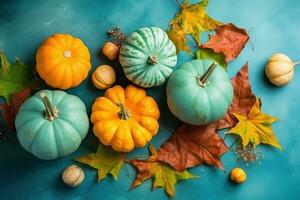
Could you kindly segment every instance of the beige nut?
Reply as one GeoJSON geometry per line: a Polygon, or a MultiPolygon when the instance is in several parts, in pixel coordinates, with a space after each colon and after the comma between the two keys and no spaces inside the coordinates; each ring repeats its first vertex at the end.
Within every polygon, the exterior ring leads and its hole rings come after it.
{"type": "Polygon", "coordinates": [[[64,169],[64,170],[62,174],[62,178],[64,183],[69,186],[73,187],[77,187],[78,186],[82,183],[85,178],[85,175],[82,169],[79,167],[75,165],[71,165],[64,169]]]}

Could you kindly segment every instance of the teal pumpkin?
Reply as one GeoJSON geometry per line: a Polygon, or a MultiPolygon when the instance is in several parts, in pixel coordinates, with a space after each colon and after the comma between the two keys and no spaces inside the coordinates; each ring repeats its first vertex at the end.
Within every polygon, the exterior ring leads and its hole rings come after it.
{"type": "Polygon", "coordinates": [[[22,147],[36,156],[41,159],[49,160],[68,155],[76,150],[87,134],[89,127],[89,120],[86,111],[85,104],[77,97],[73,95],[69,95],[65,92],[58,90],[43,90],[38,92],[23,103],[16,117],[15,125],[16,127],[18,139],[22,147]]]}
{"type": "Polygon", "coordinates": [[[173,68],[177,62],[176,48],[172,41],[168,37],[165,31],[159,28],[155,27],[151,27],[149,28],[142,28],[134,32],[125,40],[120,49],[119,60],[122,66],[126,76],[129,80],[138,85],[142,87],[147,88],[160,85],[169,77],[173,70],[173,68]]]}
{"type": "Polygon", "coordinates": [[[168,106],[172,113],[182,121],[194,125],[204,125],[222,118],[227,110],[233,99],[233,88],[226,72],[222,67],[209,60],[194,60],[180,66],[179,69],[174,72],[169,79],[167,85],[167,100],[168,106]]]}

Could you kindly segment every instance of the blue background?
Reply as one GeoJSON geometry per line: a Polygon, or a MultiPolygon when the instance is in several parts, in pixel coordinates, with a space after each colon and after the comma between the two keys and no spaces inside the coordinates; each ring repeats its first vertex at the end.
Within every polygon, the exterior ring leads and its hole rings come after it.
{"type": "MultiPolygon", "coordinates": [[[[254,48],[248,43],[238,59],[230,63],[228,72],[231,77],[236,73],[245,62],[249,61],[250,80],[255,94],[263,99],[263,111],[281,119],[273,127],[276,134],[285,151],[280,151],[267,146],[261,146],[264,157],[261,164],[246,166],[236,162],[236,157],[232,151],[221,157],[225,168],[225,172],[213,167],[202,166],[189,170],[201,178],[181,182],[176,185],[176,194],[175,199],[241,199],[245,200],[260,199],[300,199],[300,131],[299,117],[300,107],[299,98],[300,70],[296,68],[295,78],[289,85],[280,88],[274,87],[266,80],[264,73],[264,65],[268,57],[272,54],[278,52],[286,53],[294,60],[300,59],[300,22],[299,18],[300,8],[300,2],[295,0],[221,0],[211,0],[207,12],[213,17],[225,23],[232,22],[238,26],[248,28],[254,48]],[[241,185],[234,185],[228,179],[228,172],[234,167],[242,165],[248,174],[248,181],[241,185]]],[[[124,85],[128,84],[118,63],[109,61],[100,54],[100,48],[107,39],[106,31],[115,25],[120,25],[127,34],[140,27],[147,26],[158,26],[166,30],[169,22],[178,10],[175,0],[106,0],[75,0],[31,1],[19,0],[5,1],[1,0],[0,5],[0,47],[12,61],[16,55],[26,63],[34,65],[35,52],[44,38],[54,33],[69,33],[82,39],[89,48],[92,55],[92,64],[93,68],[101,64],[111,64],[118,71],[118,78],[117,83],[124,85]]],[[[21,148],[15,136],[0,144],[0,199],[45,199],[49,200],[54,199],[108,199],[112,200],[133,199],[168,199],[161,188],[151,192],[151,181],[146,182],[135,190],[128,191],[135,176],[135,170],[129,165],[123,168],[117,182],[110,177],[99,183],[96,182],[96,171],[85,166],[86,179],[80,187],[73,189],[64,185],[60,178],[61,170],[72,163],[75,157],[96,150],[97,142],[91,132],[88,137],[84,141],[78,151],[66,157],[51,161],[44,161],[38,160],[21,148]]],[[[166,106],[164,86],[147,90],[149,94],[154,96],[159,103],[162,116],[159,122],[163,125],[159,133],[151,142],[158,148],[171,134],[165,127],[175,128],[180,123],[169,112],[166,106]]],[[[68,92],[80,96],[86,104],[89,111],[92,101],[104,92],[95,89],[88,78],[84,83],[68,92]]],[[[129,157],[148,155],[148,149],[136,149],[129,157]]],[[[178,65],[193,58],[185,53],[180,53],[178,65]]],[[[229,146],[233,142],[227,136],[226,142],[229,146]]]]}

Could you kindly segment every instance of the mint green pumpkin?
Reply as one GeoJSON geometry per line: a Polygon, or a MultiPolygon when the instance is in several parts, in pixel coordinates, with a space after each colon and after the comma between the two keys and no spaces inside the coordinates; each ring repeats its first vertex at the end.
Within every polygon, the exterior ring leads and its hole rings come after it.
{"type": "Polygon", "coordinates": [[[49,160],[68,155],[76,150],[87,134],[89,127],[89,120],[86,111],[85,104],[77,97],[73,95],[69,95],[65,92],[58,90],[43,90],[38,92],[23,103],[17,115],[15,123],[18,139],[22,147],[36,156],[41,159],[49,160]]]}
{"type": "Polygon", "coordinates": [[[204,125],[222,118],[233,100],[233,88],[230,80],[225,70],[220,66],[209,60],[193,60],[182,65],[170,77],[167,84],[167,100],[168,106],[172,113],[182,121],[194,125],[204,125]]]}
{"type": "Polygon", "coordinates": [[[173,70],[173,68],[177,62],[176,48],[172,41],[168,37],[165,31],[159,28],[155,27],[151,27],[149,28],[142,28],[134,32],[125,40],[120,49],[120,53],[119,60],[128,79],[139,86],[147,88],[160,85],[169,77],[173,70]]]}

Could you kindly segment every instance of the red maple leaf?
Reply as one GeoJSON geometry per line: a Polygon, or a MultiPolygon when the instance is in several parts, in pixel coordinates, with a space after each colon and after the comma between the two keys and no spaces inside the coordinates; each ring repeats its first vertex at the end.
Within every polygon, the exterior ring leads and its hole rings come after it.
{"type": "Polygon", "coordinates": [[[187,124],[182,124],[175,132],[171,138],[160,147],[158,154],[158,160],[169,164],[175,169],[179,171],[183,171],[187,168],[199,165],[201,164],[214,165],[219,168],[224,168],[220,160],[220,156],[227,151],[227,147],[224,142],[224,141],[217,133],[216,123],[213,124],[201,126],[195,126],[187,124]]]}
{"type": "Polygon", "coordinates": [[[210,37],[209,41],[205,44],[201,45],[202,48],[207,48],[211,49],[216,53],[222,53],[225,55],[225,59],[226,63],[227,63],[236,58],[240,53],[249,39],[248,32],[244,29],[242,29],[237,27],[231,23],[217,27],[215,30],[216,34],[211,36],[210,37]]]}
{"type": "Polygon", "coordinates": [[[14,124],[15,118],[18,112],[20,107],[25,100],[28,99],[31,93],[31,89],[29,88],[25,88],[20,92],[19,92],[12,94],[12,96],[10,104],[4,103],[0,104],[0,110],[5,123],[7,127],[11,130],[15,129],[14,128],[14,124]]]}
{"type": "Polygon", "coordinates": [[[257,97],[253,94],[251,86],[249,81],[248,70],[248,63],[246,63],[240,70],[236,75],[236,76],[232,78],[231,82],[233,86],[234,90],[234,95],[233,100],[231,104],[223,118],[217,122],[218,124],[218,129],[230,128],[234,126],[237,122],[237,120],[232,113],[236,113],[247,116],[249,113],[252,107],[255,103],[257,97]]]}

